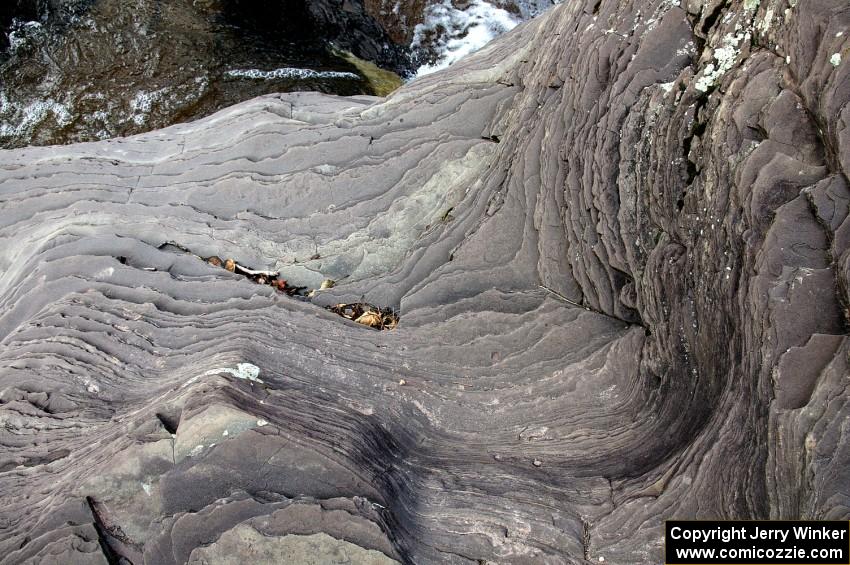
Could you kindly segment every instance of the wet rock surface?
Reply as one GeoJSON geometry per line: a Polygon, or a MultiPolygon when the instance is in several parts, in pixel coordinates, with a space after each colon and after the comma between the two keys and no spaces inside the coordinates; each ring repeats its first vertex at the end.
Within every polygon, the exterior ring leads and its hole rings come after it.
{"type": "Polygon", "coordinates": [[[41,0],[29,2],[15,0],[0,6],[0,148],[92,141],[136,134],[203,117],[225,107],[267,93],[310,90],[341,95],[364,94],[384,96],[399,87],[403,78],[443,68],[491,39],[552,6],[555,0],[500,0],[397,2],[362,0],[277,1],[254,0],[181,0],[163,3],[156,0],[41,0]]]}
{"type": "Polygon", "coordinates": [[[122,140],[52,148],[30,148],[0,153],[0,403],[0,496],[1,563],[184,563],[237,554],[271,561],[287,555],[409,563],[646,563],[660,560],[663,519],[761,518],[848,519],[850,452],[846,441],[848,338],[850,111],[850,11],[844,1],[691,2],[570,2],[521,27],[445,72],[418,79],[384,100],[305,93],[259,97],[201,120],[122,140]],[[276,272],[292,283],[317,289],[326,278],[337,282],[303,303],[163,244],[276,272]],[[400,311],[399,327],[381,333],[329,312],[323,306],[362,302],[400,311]]]}
{"type": "Polygon", "coordinates": [[[316,2],[265,2],[246,0],[218,0],[163,2],[151,0],[56,0],[37,3],[11,2],[0,13],[5,48],[0,60],[0,146],[10,148],[31,145],[61,144],[130,135],[202,117],[235,103],[266,93],[308,90],[344,95],[376,93],[366,76],[344,57],[333,52],[332,46],[397,72],[403,72],[408,66],[406,48],[393,44],[379,24],[365,13],[361,4],[331,0],[316,2]]]}

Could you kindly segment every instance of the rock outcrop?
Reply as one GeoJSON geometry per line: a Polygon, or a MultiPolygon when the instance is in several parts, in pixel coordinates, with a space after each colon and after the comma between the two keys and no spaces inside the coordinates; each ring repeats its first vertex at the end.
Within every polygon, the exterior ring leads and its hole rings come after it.
{"type": "Polygon", "coordinates": [[[122,140],[0,152],[0,389],[2,429],[0,549],[1,563],[201,563],[220,559],[387,563],[652,563],[660,560],[664,518],[849,518],[850,484],[847,422],[850,132],[850,9],[843,0],[569,2],[510,33],[447,71],[414,81],[386,100],[292,93],[258,98],[199,121],[122,140]],[[316,289],[328,277],[338,283],[302,302],[200,260],[214,254],[316,289]],[[358,300],[399,311],[399,328],[381,332],[344,320],[321,307],[358,300]]]}

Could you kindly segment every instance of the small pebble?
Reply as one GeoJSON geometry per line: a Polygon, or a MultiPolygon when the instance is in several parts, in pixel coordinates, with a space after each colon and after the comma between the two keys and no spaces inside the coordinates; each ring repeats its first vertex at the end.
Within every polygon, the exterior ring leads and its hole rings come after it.
{"type": "Polygon", "coordinates": [[[224,267],[227,271],[232,272],[236,271],[235,270],[236,264],[232,259],[227,259],[225,262],[224,267]]]}
{"type": "Polygon", "coordinates": [[[533,465],[536,467],[540,467],[542,465],[542,461],[538,459],[534,459],[533,461],[533,465]]]}

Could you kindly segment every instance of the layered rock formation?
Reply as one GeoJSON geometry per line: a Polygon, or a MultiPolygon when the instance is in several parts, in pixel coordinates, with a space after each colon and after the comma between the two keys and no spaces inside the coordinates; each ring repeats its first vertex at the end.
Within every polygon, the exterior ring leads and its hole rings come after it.
{"type": "Polygon", "coordinates": [[[0,153],[1,444],[0,563],[364,562],[369,563],[659,563],[664,518],[848,518],[847,368],[850,129],[850,8],[841,0],[571,2],[510,33],[450,70],[415,81],[385,100],[293,94],[257,98],[200,121],[130,138],[76,146],[26,149],[0,153]],[[256,269],[278,270],[289,282],[315,287],[326,277],[339,282],[305,303],[201,261],[214,254],[256,269]],[[320,306],[361,300],[400,311],[399,328],[381,333],[337,317],[320,306]]]}

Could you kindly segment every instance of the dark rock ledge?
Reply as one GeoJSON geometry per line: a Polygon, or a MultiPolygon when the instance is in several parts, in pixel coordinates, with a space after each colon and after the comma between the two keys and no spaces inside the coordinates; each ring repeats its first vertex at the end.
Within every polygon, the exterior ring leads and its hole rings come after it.
{"type": "Polygon", "coordinates": [[[522,27],[447,72],[415,81],[386,100],[290,94],[256,99],[195,122],[128,139],[0,153],[0,420],[0,555],[3,563],[206,563],[289,562],[442,563],[657,563],[663,518],[833,518],[850,517],[850,454],[847,440],[850,115],[850,9],[845,1],[619,2],[573,1],[522,27]],[[192,256],[222,256],[314,288],[326,277],[339,283],[305,304],[192,256]],[[318,306],[359,300],[401,311],[399,328],[381,333],[346,321],[318,306]]]}

